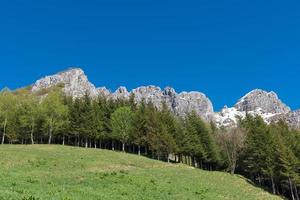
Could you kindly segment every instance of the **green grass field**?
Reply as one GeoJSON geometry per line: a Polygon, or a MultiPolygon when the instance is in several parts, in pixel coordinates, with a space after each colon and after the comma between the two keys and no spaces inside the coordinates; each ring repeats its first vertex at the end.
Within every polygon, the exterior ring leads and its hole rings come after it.
{"type": "Polygon", "coordinates": [[[30,146],[8,145],[0,146],[1,159],[0,164],[0,199],[7,200],[11,199],[30,200],[43,199],[64,200],[71,200],[82,199],[86,200],[125,199],[135,200],[150,199],[176,199],[180,200],[189,199],[209,199],[213,200],[220,199],[237,199],[241,200],[254,199],[259,199],[263,200],[280,198],[272,195],[259,188],[254,187],[241,177],[219,172],[208,172],[182,165],[169,164],[133,155],[109,151],[58,146],[38,145],[30,146]]]}

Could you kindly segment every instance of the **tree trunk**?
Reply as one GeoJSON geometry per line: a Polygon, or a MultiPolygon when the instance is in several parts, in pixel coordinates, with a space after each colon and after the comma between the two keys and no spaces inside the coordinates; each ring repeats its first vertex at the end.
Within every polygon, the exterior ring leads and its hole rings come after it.
{"type": "Polygon", "coordinates": [[[290,189],[292,200],[295,200],[294,191],[293,193],[294,188],[293,190],[293,184],[291,178],[289,178],[289,183],[290,189]]]}
{"type": "Polygon", "coordinates": [[[138,145],[138,155],[141,156],[141,147],[142,146],[138,145]]]}
{"type": "Polygon", "coordinates": [[[5,119],[3,127],[3,131],[2,142],[1,144],[3,145],[5,141],[6,129],[7,123],[7,119],[5,119]]]}
{"type": "Polygon", "coordinates": [[[260,186],[262,186],[261,179],[260,175],[258,175],[258,181],[260,186]]]}
{"type": "Polygon", "coordinates": [[[112,143],[112,151],[115,151],[114,142],[113,140],[112,143]]]}
{"type": "Polygon", "coordinates": [[[101,140],[99,140],[99,147],[101,150],[102,147],[101,140]]]}
{"type": "Polygon", "coordinates": [[[63,140],[62,144],[64,147],[65,143],[65,135],[63,135],[63,140]]]}
{"type": "Polygon", "coordinates": [[[88,148],[88,139],[86,137],[85,142],[85,148],[88,148]]]}
{"type": "Polygon", "coordinates": [[[50,126],[49,131],[49,137],[48,144],[51,144],[52,140],[52,126],[50,126]]]}
{"type": "Polygon", "coordinates": [[[125,144],[126,143],[122,142],[122,150],[125,154],[125,144]]]}
{"type": "Polygon", "coordinates": [[[294,184],[294,186],[296,197],[297,200],[300,200],[298,190],[296,184],[294,184]]]}
{"type": "Polygon", "coordinates": [[[32,126],[30,137],[31,137],[31,143],[33,146],[34,142],[33,134],[34,132],[34,126],[32,126]]]}
{"type": "Polygon", "coordinates": [[[75,143],[79,148],[80,139],[78,135],[75,139],[75,143]]]}
{"type": "Polygon", "coordinates": [[[273,194],[276,194],[276,186],[274,180],[274,179],[275,178],[271,177],[272,188],[273,194]]]}
{"type": "Polygon", "coordinates": [[[236,164],[234,163],[232,163],[231,170],[231,174],[234,175],[235,174],[236,164]]]}

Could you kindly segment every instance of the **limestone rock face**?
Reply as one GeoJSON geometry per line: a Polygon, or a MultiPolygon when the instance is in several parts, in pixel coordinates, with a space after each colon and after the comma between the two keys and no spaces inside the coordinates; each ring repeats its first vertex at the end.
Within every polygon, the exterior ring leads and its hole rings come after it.
{"type": "Polygon", "coordinates": [[[106,97],[110,97],[111,93],[106,87],[99,87],[101,88],[97,88],[97,93],[102,96],[106,97]]]}
{"type": "Polygon", "coordinates": [[[290,108],[285,105],[278,97],[276,93],[272,92],[268,92],[258,89],[252,91],[240,99],[236,105],[234,107],[239,111],[245,111],[245,112],[257,110],[255,109],[260,108],[263,112],[268,113],[274,113],[272,114],[279,113],[286,113],[290,112],[290,108]]]}
{"type": "Polygon", "coordinates": [[[84,73],[80,68],[72,68],[70,69],[51,76],[47,76],[39,80],[34,84],[32,88],[32,92],[36,92],[40,91],[44,89],[48,89],[55,86],[59,85],[63,85],[63,90],[66,95],[72,96],[75,98],[81,97],[85,95],[87,93],[92,96],[96,96],[98,95],[98,91],[96,89],[94,85],[89,82],[87,77],[84,73]]]}
{"type": "Polygon", "coordinates": [[[152,102],[154,106],[160,109],[162,106],[163,101],[164,103],[164,95],[160,87],[156,87],[156,86],[151,85],[149,86],[143,86],[132,90],[131,93],[134,95],[136,104],[137,103],[139,103],[143,101],[146,103],[148,103],[152,102]]]}
{"type": "Polygon", "coordinates": [[[143,101],[146,103],[152,102],[156,108],[161,109],[164,103],[172,112],[179,116],[184,116],[188,113],[193,111],[207,121],[213,121],[220,127],[229,127],[237,125],[239,118],[244,118],[247,113],[253,115],[259,115],[268,123],[282,119],[286,120],[292,127],[300,128],[300,110],[293,111],[280,100],[275,92],[268,92],[260,89],[256,89],[250,92],[240,99],[233,107],[229,108],[226,106],[219,112],[215,113],[211,101],[203,93],[197,92],[182,92],[178,94],[172,87],[167,87],[163,90],[159,87],[151,85],[149,86],[142,86],[129,91],[124,87],[120,87],[113,93],[104,87],[97,88],[91,83],[89,81],[83,70],[79,68],[73,68],[51,76],[47,76],[37,81],[32,87],[32,92],[37,92],[46,89],[50,89],[55,86],[60,86],[65,94],[75,98],[79,98],[87,94],[94,98],[100,95],[115,100],[128,100],[132,94],[136,103],[140,103],[143,101]]]}
{"type": "Polygon", "coordinates": [[[300,110],[295,110],[297,111],[292,111],[286,114],[284,118],[285,118],[285,119],[288,123],[291,126],[295,128],[300,129],[300,110]]]}
{"type": "Polygon", "coordinates": [[[184,116],[186,113],[194,111],[205,120],[210,120],[212,117],[214,113],[213,106],[211,102],[203,93],[197,92],[182,92],[177,96],[176,101],[175,112],[182,116],[184,116]]]}
{"type": "Polygon", "coordinates": [[[126,88],[127,87],[120,86],[122,87],[120,87],[112,94],[112,98],[115,100],[119,100],[117,99],[124,100],[129,100],[130,96],[130,94],[126,88]]]}
{"type": "Polygon", "coordinates": [[[233,126],[238,124],[238,118],[243,119],[247,113],[254,116],[257,115],[261,116],[267,124],[275,121],[275,122],[281,119],[285,119],[288,121],[297,121],[295,118],[297,118],[296,115],[290,114],[294,112],[287,106],[278,98],[277,94],[273,92],[269,92],[259,89],[255,89],[247,94],[243,97],[236,103],[234,107],[230,108],[225,108],[221,110],[221,112],[214,114],[215,121],[218,126],[228,127],[233,126]],[[289,120],[288,118],[293,117],[294,115],[294,120],[289,120]]]}
{"type": "Polygon", "coordinates": [[[150,86],[144,86],[133,89],[131,93],[134,95],[136,103],[140,103],[143,101],[146,103],[152,102],[155,107],[161,109],[164,103],[168,108],[176,114],[180,116],[185,116],[189,112],[194,111],[202,117],[208,120],[213,114],[213,107],[211,102],[204,94],[197,92],[191,92],[189,93],[185,92],[178,94],[172,87],[167,87],[163,90],[160,88],[152,85],[150,86]]]}
{"type": "Polygon", "coordinates": [[[175,89],[171,87],[167,87],[163,90],[163,94],[165,99],[164,99],[167,104],[170,105],[171,108],[175,108],[177,105],[177,99],[178,95],[175,90],[175,89]]]}

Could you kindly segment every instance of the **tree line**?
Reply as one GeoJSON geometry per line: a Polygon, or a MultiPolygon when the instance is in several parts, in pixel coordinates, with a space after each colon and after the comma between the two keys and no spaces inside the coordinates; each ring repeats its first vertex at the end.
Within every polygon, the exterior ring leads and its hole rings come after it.
{"type": "Polygon", "coordinates": [[[294,200],[299,200],[300,176],[300,131],[292,129],[283,121],[267,125],[260,116],[247,115],[245,119],[240,119],[238,127],[228,129],[218,128],[212,123],[205,122],[195,112],[187,113],[185,117],[180,117],[171,112],[163,102],[162,108],[158,109],[151,103],[143,102],[136,104],[132,95],[129,100],[113,100],[100,95],[98,98],[91,99],[88,94],[81,98],[65,97],[59,88],[53,88],[45,94],[33,94],[27,89],[12,91],[5,89],[0,92],[0,118],[1,144],[56,144],[69,145],[90,148],[100,148],[133,153],[168,162],[183,163],[206,170],[213,170],[226,171],[243,175],[253,182],[275,194],[283,195],[294,200]]]}

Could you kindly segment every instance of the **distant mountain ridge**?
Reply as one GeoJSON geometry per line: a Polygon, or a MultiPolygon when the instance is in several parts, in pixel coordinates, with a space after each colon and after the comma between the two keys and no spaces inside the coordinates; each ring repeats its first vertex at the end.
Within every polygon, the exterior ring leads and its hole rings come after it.
{"type": "Polygon", "coordinates": [[[281,119],[286,120],[291,126],[299,128],[300,126],[300,110],[293,111],[279,99],[276,93],[257,89],[250,92],[243,97],[231,108],[224,107],[220,112],[214,112],[213,105],[209,98],[203,93],[194,91],[177,93],[174,88],[168,87],[162,89],[159,87],[151,85],[149,86],[142,86],[132,90],[133,91],[128,91],[126,87],[119,87],[114,93],[104,87],[97,88],[91,83],[89,81],[83,70],[79,68],[70,68],[70,69],[60,72],[54,75],[48,76],[36,81],[32,88],[32,92],[36,92],[53,87],[59,84],[63,84],[63,92],[67,95],[79,98],[88,93],[92,97],[96,97],[99,95],[103,95],[108,98],[117,99],[129,99],[131,94],[134,94],[135,100],[138,103],[143,100],[146,102],[152,102],[157,108],[161,108],[164,102],[171,111],[180,116],[184,116],[188,112],[194,111],[200,116],[207,121],[213,121],[220,127],[228,127],[236,125],[239,117],[243,118],[247,113],[262,116],[267,123],[281,119]]]}

